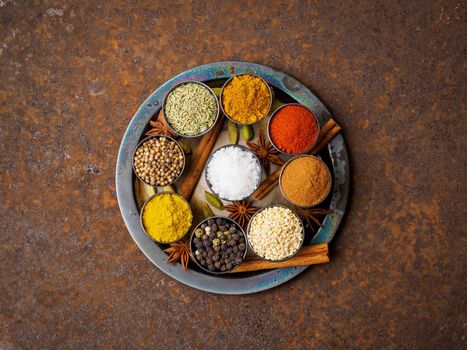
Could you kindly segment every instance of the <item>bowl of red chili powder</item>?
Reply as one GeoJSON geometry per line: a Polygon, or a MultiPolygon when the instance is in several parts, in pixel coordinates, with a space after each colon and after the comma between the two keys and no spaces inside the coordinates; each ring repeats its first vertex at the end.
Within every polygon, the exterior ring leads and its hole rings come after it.
{"type": "Polygon", "coordinates": [[[319,135],[320,129],[318,121],[315,115],[308,109],[302,105],[295,103],[282,105],[273,113],[269,121],[267,130],[272,144],[278,150],[283,153],[297,155],[307,153],[316,143],[319,135]]]}

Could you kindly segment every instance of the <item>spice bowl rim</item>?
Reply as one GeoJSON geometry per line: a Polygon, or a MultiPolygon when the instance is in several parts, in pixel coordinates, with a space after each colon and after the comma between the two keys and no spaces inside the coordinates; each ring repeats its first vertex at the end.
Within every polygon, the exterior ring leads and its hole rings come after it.
{"type": "Polygon", "coordinates": [[[233,75],[228,79],[226,81],[223,85],[221,89],[219,99],[219,103],[221,110],[223,113],[228,119],[236,124],[243,126],[251,126],[256,124],[267,118],[273,104],[274,96],[273,91],[270,85],[261,77],[257,75],[249,73],[244,73],[240,74],[237,74],[233,75]],[[223,93],[226,86],[236,77],[242,76],[244,75],[248,75],[253,76],[259,79],[265,83],[268,89],[270,98],[269,108],[268,109],[264,116],[260,119],[252,123],[246,124],[241,123],[237,121],[228,115],[225,110],[223,104],[223,93]]]}
{"type": "Polygon", "coordinates": [[[331,191],[333,187],[333,182],[332,175],[329,168],[325,162],[319,157],[314,155],[306,154],[302,154],[294,157],[288,160],[283,166],[280,173],[279,178],[279,188],[282,195],[289,203],[295,206],[302,208],[311,208],[316,206],[320,204],[327,198],[331,191]],[[311,205],[305,206],[297,204],[290,200],[285,194],[282,187],[282,179],[283,173],[287,166],[294,160],[303,157],[310,157],[315,159],[319,161],[324,165],[327,170],[329,181],[329,186],[327,191],[325,195],[317,202],[311,205]]]}
{"type": "Polygon", "coordinates": [[[196,264],[200,268],[205,272],[211,274],[220,275],[230,273],[236,269],[242,264],[245,259],[247,255],[249,243],[248,245],[248,239],[245,230],[234,220],[230,218],[223,216],[219,215],[215,215],[204,219],[193,229],[190,238],[190,251],[192,259],[196,264]],[[210,219],[214,220],[218,218],[223,219],[234,223],[243,235],[245,242],[245,250],[243,254],[242,261],[241,263],[237,265],[233,268],[227,271],[210,271],[204,267],[196,260],[195,255],[193,248],[194,245],[193,241],[195,236],[195,232],[202,224],[210,219]]]}
{"type": "Polygon", "coordinates": [[[251,244],[249,243],[249,246],[254,254],[260,258],[266,261],[273,262],[281,262],[286,261],[292,258],[300,251],[303,246],[305,239],[306,232],[305,227],[303,221],[294,209],[286,205],[275,203],[277,204],[272,204],[262,208],[253,214],[248,223],[247,227],[245,231],[248,238],[248,236],[251,226],[253,220],[258,214],[266,209],[276,207],[280,207],[285,208],[290,210],[300,223],[302,230],[302,235],[300,243],[298,247],[294,253],[280,260],[274,260],[268,259],[258,254],[251,244]]]}
{"type": "Polygon", "coordinates": [[[177,181],[183,173],[185,169],[186,163],[186,156],[184,151],[179,142],[173,138],[172,137],[160,134],[154,134],[156,135],[151,135],[146,137],[138,143],[133,153],[132,160],[132,166],[133,172],[137,178],[145,184],[152,187],[163,187],[171,185],[177,181]],[[182,154],[183,158],[183,164],[181,169],[179,173],[175,179],[166,185],[164,186],[160,186],[152,185],[141,178],[137,173],[135,167],[134,160],[136,153],[136,152],[143,143],[148,140],[154,138],[159,138],[162,137],[167,138],[176,143],[180,150],[182,154]]]}
{"type": "Polygon", "coordinates": [[[175,192],[163,191],[164,192],[157,193],[152,196],[146,200],[140,210],[140,223],[143,231],[146,235],[149,238],[153,241],[158,244],[162,244],[167,245],[177,242],[185,237],[188,233],[193,224],[193,212],[191,207],[188,201],[182,196],[175,192]],[[162,242],[155,239],[147,233],[147,232],[143,223],[143,215],[145,206],[153,199],[158,196],[164,195],[168,195],[166,194],[178,196],[180,198],[188,205],[189,211],[192,217],[190,226],[189,227],[183,235],[176,240],[169,242],[162,242]]]}
{"type": "Polygon", "coordinates": [[[219,119],[220,111],[221,111],[220,106],[219,100],[217,96],[212,89],[212,88],[203,82],[199,81],[192,80],[188,80],[176,84],[168,91],[164,98],[162,106],[162,115],[165,122],[169,130],[170,130],[175,134],[181,137],[188,138],[195,138],[200,137],[207,133],[215,126],[219,119]],[[167,99],[171,92],[177,88],[183,85],[190,84],[188,83],[193,83],[201,85],[209,91],[215,99],[217,108],[215,117],[213,122],[211,126],[201,133],[194,135],[186,135],[179,132],[175,130],[168,120],[165,112],[167,99]]]}
{"type": "Polygon", "coordinates": [[[262,168],[261,163],[259,159],[254,152],[247,147],[242,145],[234,144],[227,144],[218,148],[210,154],[206,162],[204,171],[204,175],[205,181],[210,191],[214,194],[220,199],[227,201],[241,201],[246,199],[252,195],[256,191],[260,185],[262,181],[262,168]],[[235,147],[240,148],[245,151],[250,152],[255,159],[259,168],[259,179],[253,191],[249,194],[241,198],[237,199],[230,199],[222,197],[216,192],[212,189],[212,185],[208,179],[207,170],[208,172],[208,166],[211,161],[214,154],[218,151],[224,148],[228,148],[229,147],[235,147]]]}
{"type": "Polygon", "coordinates": [[[278,151],[283,154],[290,156],[296,156],[305,155],[311,151],[316,145],[318,141],[321,130],[321,127],[319,123],[318,119],[315,114],[311,110],[311,109],[307,107],[302,104],[294,102],[295,103],[290,103],[284,104],[280,106],[275,110],[274,110],[269,119],[267,125],[267,135],[273,147],[278,151]],[[311,113],[316,123],[317,127],[317,134],[316,138],[313,143],[309,148],[302,152],[298,153],[289,153],[279,148],[274,142],[271,136],[270,129],[271,123],[273,119],[279,111],[288,106],[298,106],[302,107],[311,113]]]}

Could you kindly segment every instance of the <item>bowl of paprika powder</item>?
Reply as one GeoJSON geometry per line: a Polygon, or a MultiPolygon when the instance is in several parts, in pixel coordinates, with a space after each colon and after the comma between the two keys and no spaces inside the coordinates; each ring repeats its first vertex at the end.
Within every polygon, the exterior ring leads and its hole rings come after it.
{"type": "Polygon", "coordinates": [[[317,118],[309,109],[302,105],[297,103],[290,103],[282,106],[274,111],[268,123],[267,129],[269,138],[273,146],[280,152],[291,155],[299,155],[308,153],[315,145],[318,139],[320,128],[317,118]]]}

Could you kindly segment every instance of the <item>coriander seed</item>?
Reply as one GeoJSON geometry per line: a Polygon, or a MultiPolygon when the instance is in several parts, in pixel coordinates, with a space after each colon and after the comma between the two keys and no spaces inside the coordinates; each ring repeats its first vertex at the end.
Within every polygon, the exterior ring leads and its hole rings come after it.
{"type": "Polygon", "coordinates": [[[162,136],[155,136],[143,141],[138,147],[134,156],[133,167],[135,172],[141,180],[152,186],[157,186],[161,187],[169,185],[176,180],[183,170],[184,162],[183,152],[181,148],[175,140],[162,136]]]}

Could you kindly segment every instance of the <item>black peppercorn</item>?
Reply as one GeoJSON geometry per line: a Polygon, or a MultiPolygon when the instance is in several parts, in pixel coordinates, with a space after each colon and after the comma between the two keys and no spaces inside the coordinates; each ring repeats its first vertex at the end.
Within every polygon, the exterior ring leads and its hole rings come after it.
{"type": "Polygon", "coordinates": [[[195,253],[195,260],[208,271],[213,272],[217,271],[224,272],[229,271],[241,264],[246,247],[245,238],[240,228],[235,224],[230,221],[219,218],[214,219],[209,219],[199,226],[203,231],[201,237],[193,235],[192,245],[197,249],[195,253]]]}

